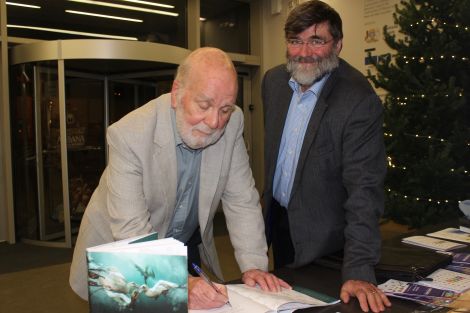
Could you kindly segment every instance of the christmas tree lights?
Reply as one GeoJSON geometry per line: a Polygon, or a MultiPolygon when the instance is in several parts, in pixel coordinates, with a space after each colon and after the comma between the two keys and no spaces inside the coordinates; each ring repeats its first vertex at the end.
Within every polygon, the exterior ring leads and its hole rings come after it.
{"type": "Polygon", "coordinates": [[[386,216],[400,223],[404,223],[414,227],[441,222],[459,215],[458,202],[470,198],[470,106],[468,97],[470,89],[470,32],[468,24],[470,20],[470,0],[411,0],[402,2],[396,8],[394,19],[399,28],[402,40],[384,28],[385,41],[394,51],[392,58],[381,58],[375,65],[378,73],[370,78],[374,84],[387,92],[383,99],[384,107],[384,128],[388,167],[388,173],[385,181],[386,199],[386,216]]]}

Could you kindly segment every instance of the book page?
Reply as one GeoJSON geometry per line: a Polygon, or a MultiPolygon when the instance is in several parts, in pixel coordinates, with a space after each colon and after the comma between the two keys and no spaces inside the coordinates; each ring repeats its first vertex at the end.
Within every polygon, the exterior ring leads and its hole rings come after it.
{"type": "Polygon", "coordinates": [[[220,308],[208,310],[190,310],[189,313],[262,313],[282,311],[284,313],[292,312],[299,309],[317,306],[325,306],[331,304],[338,303],[338,300],[331,303],[327,303],[303,294],[296,291],[283,288],[281,292],[267,292],[263,291],[259,288],[250,287],[243,284],[236,284],[232,285],[227,285],[227,289],[231,306],[227,305],[220,308]]]}
{"type": "Polygon", "coordinates": [[[266,292],[258,288],[254,288],[243,284],[227,285],[228,290],[234,291],[241,295],[265,306],[271,310],[276,311],[280,309],[285,310],[297,309],[310,307],[327,305],[327,303],[303,294],[293,290],[282,288],[281,292],[266,292]]]}
{"type": "Polygon", "coordinates": [[[152,233],[134,237],[129,238],[100,245],[88,248],[89,250],[100,249],[112,249],[117,247],[121,247],[125,245],[131,244],[135,242],[153,241],[157,239],[158,239],[158,235],[156,232],[152,232],[152,233]]]}
{"type": "Polygon", "coordinates": [[[230,305],[225,305],[219,308],[203,310],[189,310],[189,313],[265,313],[269,311],[269,308],[251,300],[228,288],[227,289],[230,302],[230,305]]]}
{"type": "Polygon", "coordinates": [[[128,244],[133,241],[137,238],[131,238],[121,241],[119,241],[108,244],[87,248],[86,251],[91,252],[116,252],[118,251],[124,253],[128,252],[135,253],[157,254],[164,255],[186,255],[186,246],[181,242],[173,238],[167,238],[156,240],[144,241],[128,244]]]}

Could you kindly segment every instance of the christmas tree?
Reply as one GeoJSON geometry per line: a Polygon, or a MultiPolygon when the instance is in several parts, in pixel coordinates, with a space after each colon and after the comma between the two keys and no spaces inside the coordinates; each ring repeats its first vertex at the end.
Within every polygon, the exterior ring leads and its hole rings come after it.
{"type": "Polygon", "coordinates": [[[459,216],[458,202],[470,198],[470,107],[469,103],[470,91],[470,0],[411,0],[401,1],[394,14],[394,19],[399,29],[400,35],[391,34],[384,27],[384,34],[387,45],[394,50],[393,58],[381,58],[375,66],[377,71],[376,75],[369,75],[375,86],[385,90],[384,106],[385,110],[384,121],[385,140],[389,167],[385,183],[386,199],[386,207],[385,216],[397,222],[416,227],[440,222],[459,216]]]}

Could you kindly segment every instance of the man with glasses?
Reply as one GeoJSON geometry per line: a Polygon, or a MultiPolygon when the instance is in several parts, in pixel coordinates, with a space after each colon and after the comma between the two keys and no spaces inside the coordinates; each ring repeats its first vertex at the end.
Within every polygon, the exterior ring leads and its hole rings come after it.
{"type": "Polygon", "coordinates": [[[344,258],[342,269],[343,284],[340,293],[341,299],[347,303],[351,297],[357,297],[363,311],[382,311],[391,304],[387,298],[376,286],[374,266],[379,261],[381,241],[379,227],[379,220],[384,208],[383,182],[386,171],[382,126],[383,109],[379,99],[365,77],[338,56],[342,47],[342,22],[338,13],[324,2],[313,0],[299,5],[289,14],[284,28],[287,46],[287,65],[280,65],[268,71],[263,80],[262,91],[265,119],[265,190],[264,194],[267,238],[273,249],[275,267],[299,267],[331,253],[343,250],[344,258]]]}
{"type": "MultiPolygon", "coordinates": [[[[281,287],[291,288],[288,284],[267,272],[268,260],[262,213],[258,193],[255,188],[243,137],[243,113],[235,105],[238,87],[236,70],[228,55],[219,49],[206,47],[193,51],[178,68],[171,92],[151,101],[130,113],[109,127],[107,131],[107,142],[109,146],[109,162],[89,203],[82,220],[71,267],[70,282],[73,290],[84,299],[88,297],[87,287],[86,248],[153,232],[157,232],[160,237],[173,237],[188,245],[188,265],[204,263],[217,277],[222,278],[213,236],[213,220],[218,206],[221,201],[235,255],[242,273],[242,281],[249,286],[259,285],[263,290],[279,291],[281,287]]],[[[227,291],[225,286],[217,284],[218,292],[201,277],[189,276],[188,281],[188,305],[190,309],[201,309],[218,307],[227,303],[227,291]]],[[[112,289],[113,284],[122,287],[122,283],[107,284],[103,288],[122,293],[122,288],[117,291],[112,289]]]]}

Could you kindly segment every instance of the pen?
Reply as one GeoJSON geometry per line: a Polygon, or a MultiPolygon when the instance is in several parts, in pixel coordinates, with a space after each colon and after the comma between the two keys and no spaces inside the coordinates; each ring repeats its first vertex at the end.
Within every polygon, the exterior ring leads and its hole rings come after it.
{"type": "MultiPolygon", "coordinates": [[[[202,270],[199,266],[193,263],[192,262],[192,266],[196,273],[208,283],[216,292],[224,296],[225,298],[225,296],[215,285],[209,278],[202,270]]],[[[227,300],[226,304],[230,305],[231,306],[230,302],[227,300]]]]}

